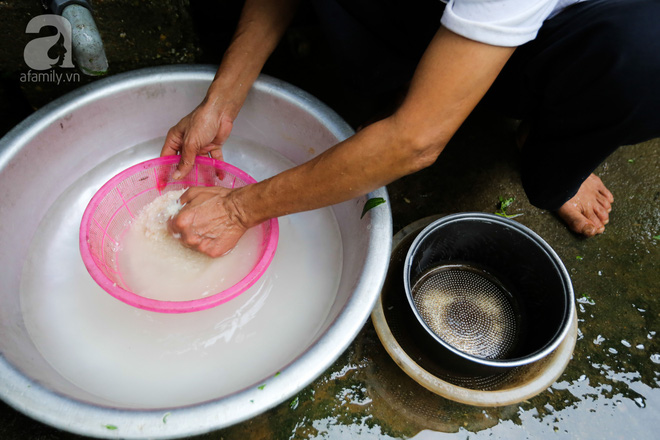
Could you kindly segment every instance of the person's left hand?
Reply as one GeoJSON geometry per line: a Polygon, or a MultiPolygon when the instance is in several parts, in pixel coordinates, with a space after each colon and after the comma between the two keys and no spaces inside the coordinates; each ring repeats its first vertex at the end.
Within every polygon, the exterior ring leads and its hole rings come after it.
{"type": "Polygon", "coordinates": [[[240,220],[239,213],[230,196],[235,190],[219,187],[191,187],[180,197],[180,201],[183,206],[180,212],[168,221],[168,227],[171,233],[179,235],[183,245],[212,257],[219,257],[232,250],[247,229],[240,220]]]}
{"type": "Polygon", "coordinates": [[[196,155],[204,155],[208,154],[215,159],[223,161],[222,146],[229,136],[233,125],[233,119],[228,117],[224,110],[209,104],[205,101],[168,131],[160,156],[181,154],[181,158],[173,177],[178,180],[188,174],[193,167],[196,155]]]}

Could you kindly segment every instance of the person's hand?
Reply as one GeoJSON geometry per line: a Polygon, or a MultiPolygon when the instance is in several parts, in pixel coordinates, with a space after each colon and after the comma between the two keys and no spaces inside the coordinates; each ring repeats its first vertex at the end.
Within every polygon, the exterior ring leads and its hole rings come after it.
{"type": "Polygon", "coordinates": [[[231,194],[234,190],[221,187],[193,187],[186,191],[180,198],[180,202],[184,205],[180,212],[168,222],[169,231],[180,238],[184,246],[196,250],[212,257],[219,257],[232,250],[247,229],[240,220],[238,209],[231,199],[231,194]]]}
{"type": "Polygon", "coordinates": [[[179,153],[181,158],[173,177],[179,179],[187,174],[193,167],[196,155],[203,155],[210,154],[213,159],[223,160],[222,146],[229,136],[233,126],[233,120],[227,114],[204,102],[168,131],[160,156],[175,155],[179,153]]]}

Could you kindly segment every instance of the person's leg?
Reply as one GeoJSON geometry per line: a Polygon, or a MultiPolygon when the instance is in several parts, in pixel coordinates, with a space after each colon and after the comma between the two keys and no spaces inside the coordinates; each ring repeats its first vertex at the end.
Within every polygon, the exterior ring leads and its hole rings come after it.
{"type": "Polygon", "coordinates": [[[591,0],[573,6],[546,22],[535,40],[518,49],[487,97],[491,103],[498,102],[514,116],[522,119],[528,124],[529,132],[522,151],[522,181],[529,199],[536,206],[558,212],[574,231],[588,235],[600,232],[607,221],[611,195],[592,171],[619,146],[636,143],[660,136],[660,27],[657,22],[660,12],[660,2],[649,0],[591,0]]]}

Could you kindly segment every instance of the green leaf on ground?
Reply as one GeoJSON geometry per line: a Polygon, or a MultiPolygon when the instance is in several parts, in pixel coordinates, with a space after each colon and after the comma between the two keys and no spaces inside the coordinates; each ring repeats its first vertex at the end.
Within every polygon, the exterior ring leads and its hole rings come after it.
{"type": "Polygon", "coordinates": [[[498,211],[495,212],[495,214],[510,219],[523,215],[522,213],[514,214],[508,214],[506,211],[514,201],[516,197],[505,198],[499,195],[498,211]]]}
{"type": "Polygon", "coordinates": [[[512,204],[515,199],[515,197],[505,198],[501,196],[499,196],[499,209],[502,211],[506,211],[507,208],[512,204]]]}
{"type": "Polygon", "coordinates": [[[290,403],[289,405],[291,409],[296,409],[298,406],[299,402],[299,398],[297,395],[290,403]]]}

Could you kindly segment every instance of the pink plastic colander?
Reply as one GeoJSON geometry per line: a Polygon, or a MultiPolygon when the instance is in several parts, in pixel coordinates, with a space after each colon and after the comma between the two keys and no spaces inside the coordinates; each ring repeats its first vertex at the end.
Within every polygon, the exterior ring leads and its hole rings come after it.
{"type": "Polygon", "coordinates": [[[141,163],[122,171],[101,187],[91,200],[83,215],[80,230],[80,248],[83,261],[92,278],[107,292],[116,298],[132,306],[147,310],[165,313],[182,313],[203,310],[219,305],[241,294],[256,282],[267,269],[275,254],[279,233],[277,219],[271,219],[256,227],[263,228],[263,238],[260,248],[260,257],[252,270],[239,282],[223,291],[199,299],[183,301],[162,301],[141,296],[130,291],[123,281],[117,260],[120,244],[133,219],[144,206],[163,193],[193,186],[220,186],[228,188],[237,188],[256,182],[253,178],[232,165],[206,157],[197,157],[192,171],[180,181],[172,178],[180,156],[166,156],[141,163]]]}

